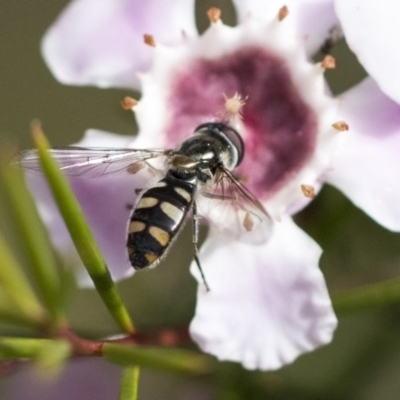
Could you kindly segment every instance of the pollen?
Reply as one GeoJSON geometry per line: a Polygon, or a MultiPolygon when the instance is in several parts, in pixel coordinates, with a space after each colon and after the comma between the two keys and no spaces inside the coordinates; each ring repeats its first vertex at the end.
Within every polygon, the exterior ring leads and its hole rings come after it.
{"type": "Polygon", "coordinates": [[[210,23],[217,23],[220,19],[221,14],[221,10],[219,8],[213,7],[207,11],[207,16],[209,19],[210,23]]]}
{"type": "Polygon", "coordinates": [[[130,110],[138,104],[138,101],[132,97],[126,96],[120,103],[123,109],[126,110],[130,110]]]}
{"type": "Polygon", "coordinates": [[[301,187],[301,189],[305,197],[313,199],[316,195],[314,187],[312,185],[302,184],[301,187]]]}
{"type": "Polygon", "coordinates": [[[333,122],[332,127],[335,129],[340,132],[349,130],[349,125],[344,121],[338,121],[334,123],[333,122]]]}
{"type": "Polygon", "coordinates": [[[286,6],[282,6],[284,7],[281,7],[278,13],[278,21],[281,21],[286,18],[289,13],[288,7],[286,6]]]}
{"type": "Polygon", "coordinates": [[[336,66],[336,61],[334,57],[330,55],[326,55],[321,63],[321,67],[324,69],[334,69],[336,66]]]}
{"type": "Polygon", "coordinates": [[[156,42],[153,36],[149,34],[145,34],[143,35],[144,43],[147,44],[148,46],[155,47],[156,47],[156,42]]]}

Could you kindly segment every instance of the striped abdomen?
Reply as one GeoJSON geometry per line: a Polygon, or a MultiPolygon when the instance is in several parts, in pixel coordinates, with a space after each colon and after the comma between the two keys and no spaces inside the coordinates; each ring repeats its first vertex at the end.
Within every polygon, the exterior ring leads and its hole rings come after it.
{"type": "Polygon", "coordinates": [[[195,185],[184,180],[177,179],[169,174],[167,176],[145,192],[143,194],[132,213],[128,229],[127,247],[130,261],[132,265],[135,269],[142,269],[151,266],[159,260],[173,240],[184,220],[192,204],[196,189],[195,185]]]}

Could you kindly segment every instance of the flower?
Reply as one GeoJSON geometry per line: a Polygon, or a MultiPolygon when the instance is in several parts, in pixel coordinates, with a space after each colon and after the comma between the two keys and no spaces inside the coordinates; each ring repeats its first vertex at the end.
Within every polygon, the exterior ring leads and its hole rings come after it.
{"type": "MultiPolygon", "coordinates": [[[[235,1],[241,24],[231,29],[216,18],[202,36],[196,37],[191,3],[176,1],[164,3],[154,0],[143,5],[133,0],[110,1],[74,0],[47,33],[43,41],[44,57],[56,77],[64,83],[141,88],[144,96],[134,108],[140,129],[138,138],[134,140],[102,132],[90,131],[79,144],[83,146],[134,147],[172,147],[184,139],[199,124],[219,119],[225,96],[231,97],[236,93],[247,99],[242,119],[236,122],[246,144],[246,157],[237,172],[246,179],[246,185],[267,208],[276,221],[272,239],[263,246],[234,243],[211,229],[200,256],[211,291],[206,293],[196,269],[192,265],[192,273],[200,281],[196,314],[190,328],[193,337],[202,349],[222,359],[241,362],[247,369],[275,369],[294,360],[298,355],[330,342],[337,323],[318,263],[321,252],[319,246],[293,223],[291,216],[306,205],[325,181],[335,185],[380,223],[390,229],[399,229],[400,219],[397,190],[393,184],[397,169],[395,161],[398,105],[387,98],[370,78],[343,95],[342,104],[325,94],[322,65],[311,65],[305,58],[322,44],[328,31],[337,21],[331,1],[288,1],[290,15],[278,14],[281,2],[235,1]],[[153,34],[155,48],[141,44],[142,35],[153,34]],[[350,132],[338,132],[343,127],[342,118],[350,125],[350,132]],[[370,161],[379,160],[380,168],[370,161]]],[[[73,180],[75,190],[115,279],[132,274],[126,258],[124,234],[133,192],[129,176],[96,180],[73,180]],[[111,203],[119,211],[112,215],[108,212],[111,203]]],[[[59,222],[46,196],[41,190],[40,208],[51,228],[59,230],[59,222]]],[[[60,235],[59,249],[69,249],[65,235],[60,235]]],[[[144,182],[135,181],[136,187],[143,187],[144,182]]]]}

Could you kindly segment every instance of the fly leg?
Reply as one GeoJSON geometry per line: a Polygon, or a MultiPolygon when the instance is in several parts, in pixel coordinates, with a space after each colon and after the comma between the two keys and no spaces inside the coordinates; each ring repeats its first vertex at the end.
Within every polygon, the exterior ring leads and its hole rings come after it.
{"type": "Polygon", "coordinates": [[[198,245],[199,223],[199,218],[197,212],[197,205],[195,201],[193,202],[192,211],[193,215],[192,230],[193,228],[192,235],[192,241],[194,249],[194,258],[197,266],[199,270],[203,281],[207,291],[210,291],[210,289],[205,278],[205,276],[201,266],[199,257],[198,252],[198,245]]]}

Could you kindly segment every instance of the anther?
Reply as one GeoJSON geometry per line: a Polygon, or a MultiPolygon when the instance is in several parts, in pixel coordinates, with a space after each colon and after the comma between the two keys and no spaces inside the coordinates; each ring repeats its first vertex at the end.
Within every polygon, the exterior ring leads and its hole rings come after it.
{"type": "Polygon", "coordinates": [[[321,67],[324,69],[334,69],[336,66],[336,62],[334,57],[330,55],[326,55],[321,63],[321,67]]]}
{"type": "Polygon", "coordinates": [[[236,117],[236,116],[240,118],[242,117],[242,110],[244,106],[246,103],[247,97],[243,100],[239,93],[236,92],[231,98],[229,98],[224,94],[225,101],[224,106],[225,111],[228,115],[228,119],[230,117],[236,117]]]}
{"type": "Polygon", "coordinates": [[[284,6],[280,8],[278,14],[278,20],[279,22],[286,18],[289,13],[288,7],[286,6],[284,6]]]}
{"type": "Polygon", "coordinates": [[[312,185],[302,184],[301,187],[301,189],[305,197],[310,198],[314,198],[316,194],[315,195],[315,190],[313,186],[312,185]]]}
{"type": "Polygon", "coordinates": [[[340,132],[349,130],[349,125],[344,121],[338,121],[334,123],[333,122],[332,127],[335,129],[340,132]]]}
{"type": "Polygon", "coordinates": [[[147,45],[152,47],[156,47],[156,43],[153,36],[149,34],[144,34],[143,39],[144,37],[144,43],[147,44],[147,45]]]}
{"type": "Polygon", "coordinates": [[[219,8],[213,7],[207,11],[207,15],[209,19],[210,23],[217,23],[220,19],[221,15],[221,11],[219,8]]]}
{"type": "Polygon", "coordinates": [[[126,110],[130,110],[138,104],[138,101],[132,97],[126,96],[120,103],[123,109],[126,110]]]}
{"type": "Polygon", "coordinates": [[[42,124],[41,124],[40,120],[36,119],[35,119],[31,121],[30,125],[31,133],[33,137],[36,137],[42,134],[43,134],[42,124]]]}

